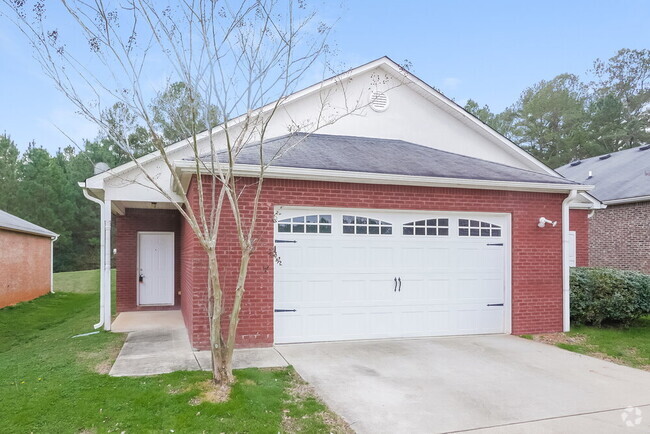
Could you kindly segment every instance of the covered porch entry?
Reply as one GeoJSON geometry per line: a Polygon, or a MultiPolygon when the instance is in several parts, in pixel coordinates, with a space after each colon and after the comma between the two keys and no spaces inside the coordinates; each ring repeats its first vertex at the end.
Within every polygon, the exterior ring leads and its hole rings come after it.
{"type": "Polygon", "coordinates": [[[123,214],[115,216],[115,263],[117,271],[116,284],[116,312],[176,310],[181,309],[181,281],[180,276],[181,248],[181,216],[176,209],[139,208],[126,208],[123,214]]]}

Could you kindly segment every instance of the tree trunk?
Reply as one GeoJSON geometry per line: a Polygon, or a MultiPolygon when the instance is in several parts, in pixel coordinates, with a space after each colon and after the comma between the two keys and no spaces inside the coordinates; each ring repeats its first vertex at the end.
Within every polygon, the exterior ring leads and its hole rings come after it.
{"type": "Polygon", "coordinates": [[[231,373],[232,371],[232,358],[234,349],[236,342],[236,332],[238,324],[242,301],[245,290],[244,286],[247,275],[249,261],[251,252],[248,247],[245,247],[242,252],[238,280],[235,292],[235,297],[231,314],[228,332],[228,337],[226,347],[226,359],[231,373]]]}
{"type": "Polygon", "coordinates": [[[215,250],[211,248],[207,250],[209,262],[208,306],[208,313],[210,325],[210,344],[212,364],[213,381],[217,384],[222,386],[231,384],[234,380],[232,373],[231,352],[230,357],[222,337],[221,318],[223,310],[223,301],[222,290],[219,279],[218,268],[218,264],[215,250]]]}

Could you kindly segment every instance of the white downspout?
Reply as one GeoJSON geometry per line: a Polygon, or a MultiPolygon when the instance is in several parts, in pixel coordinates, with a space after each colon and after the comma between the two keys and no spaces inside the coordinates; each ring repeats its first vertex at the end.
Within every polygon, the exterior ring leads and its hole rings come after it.
{"type": "Polygon", "coordinates": [[[570,278],[569,255],[569,236],[570,214],[569,204],[577,197],[577,190],[571,190],[569,194],[564,200],[562,204],[562,261],[563,283],[563,331],[566,332],[570,331],[570,278]]]}
{"type": "Polygon", "coordinates": [[[94,329],[98,329],[105,324],[105,317],[104,313],[105,309],[105,294],[104,296],[105,288],[105,241],[104,218],[105,211],[104,206],[104,202],[97,198],[90,195],[85,187],[85,183],[79,183],[79,185],[82,189],[84,195],[87,199],[100,205],[100,299],[99,322],[93,325],[94,329]]]}
{"type": "Polygon", "coordinates": [[[56,236],[51,237],[51,272],[50,293],[54,293],[54,289],[53,276],[54,273],[53,268],[53,256],[54,258],[53,251],[53,247],[54,243],[59,237],[59,235],[54,235],[56,236]]]}
{"type": "Polygon", "coordinates": [[[104,330],[109,331],[111,330],[112,320],[112,314],[111,310],[112,302],[111,298],[112,294],[111,258],[111,224],[112,216],[110,199],[105,199],[104,204],[104,218],[103,222],[104,238],[104,247],[103,254],[105,255],[104,260],[104,288],[103,297],[104,301],[103,305],[104,313],[104,330]]]}

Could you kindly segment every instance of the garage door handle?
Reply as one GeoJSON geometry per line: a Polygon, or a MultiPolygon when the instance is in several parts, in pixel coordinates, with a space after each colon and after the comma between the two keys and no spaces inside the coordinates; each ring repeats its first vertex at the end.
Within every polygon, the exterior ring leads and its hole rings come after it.
{"type": "Polygon", "coordinates": [[[275,243],[297,243],[297,241],[295,240],[277,240],[276,238],[275,243]]]}
{"type": "Polygon", "coordinates": [[[505,244],[501,243],[488,243],[487,246],[502,246],[505,244]]]}
{"type": "Polygon", "coordinates": [[[398,292],[401,292],[401,288],[402,282],[401,283],[401,278],[402,277],[398,278],[399,285],[398,290],[398,292]]]}
{"type": "Polygon", "coordinates": [[[296,309],[274,309],[274,312],[296,312],[296,309]]]}
{"type": "Polygon", "coordinates": [[[397,292],[397,278],[394,278],[395,285],[394,288],[394,292],[397,292]]]}
{"type": "Polygon", "coordinates": [[[504,303],[496,303],[494,304],[487,304],[487,306],[504,306],[504,303]]]}

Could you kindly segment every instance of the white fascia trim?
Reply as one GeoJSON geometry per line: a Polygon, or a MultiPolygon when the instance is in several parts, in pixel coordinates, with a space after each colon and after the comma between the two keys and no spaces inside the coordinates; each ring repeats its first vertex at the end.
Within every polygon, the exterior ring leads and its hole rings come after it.
{"type": "MultiPolygon", "coordinates": [[[[563,192],[574,190],[585,191],[591,190],[595,186],[572,184],[559,184],[468,179],[386,174],[359,172],[348,172],[332,170],[282,167],[270,167],[265,170],[265,178],[354,183],[401,185],[477,189],[505,190],[516,191],[563,192]]],[[[233,175],[241,177],[259,177],[260,169],[258,165],[242,165],[234,165],[233,175]]],[[[176,161],[175,169],[179,175],[196,174],[196,165],[190,161],[176,161]]],[[[202,168],[201,174],[211,174],[207,168],[202,168]]],[[[227,165],[223,164],[223,171],[227,170],[227,165]]]]}
{"type": "MultiPolygon", "coordinates": [[[[448,111],[455,114],[466,124],[477,129],[484,134],[500,143],[510,152],[530,162],[552,176],[560,177],[557,172],[548,167],[524,150],[467,112],[460,106],[428,84],[401,67],[388,57],[385,56],[332,77],[296,92],[284,98],[280,105],[284,105],[303,98],[317,91],[330,87],[343,78],[355,76],[378,67],[384,67],[394,74],[397,78],[401,77],[405,85],[416,84],[424,94],[429,96],[433,101],[441,102],[448,111]]],[[[103,180],[137,167],[137,163],[129,162],[101,174],[91,177],[86,182],[89,189],[103,189],[103,180]]],[[[141,157],[137,160],[141,165],[160,157],[159,150],[141,157]]],[[[188,144],[188,138],[167,147],[166,152],[170,154],[188,144]]],[[[275,102],[274,102],[251,112],[253,117],[273,109],[275,102]]],[[[228,121],[228,128],[233,128],[246,119],[247,115],[242,115],[228,121]]],[[[207,131],[197,135],[197,143],[209,139],[209,135],[207,131]]],[[[218,126],[212,129],[213,136],[224,130],[224,126],[218,126]]]]}
{"type": "Polygon", "coordinates": [[[641,202],[650,201],[650,196],[636,196],[638,197],[633,197],[629,198],[619,199],[603,201],[604,205],[614,205],[630,203],[641,202]]]}
{"type": "MultiPolygon", "coordinates": [[[[347,76],[357,75],[371,69],[383,64],[393,64],[394,62],[385,56],[360,66],[349,70],[320,82],[285,97],[280,106],[302,98],[320,89],[321,90],[334,84],[343,77],[347,76]]],[[[135,162],[131,161],[107,171],[87,179],[86,182],[87,187],[93,189],[104,189],[103,182],[107,179],[138,167],[135,162]]],[[[244,114],[228,121],[228,128],[233,128],[245,120],[247,116],[257,116],[273,109],[276,101],[253,111],[250,115],[244,114]]],[[[138,163],[142,165],[160,157],[160,151],[155,151],[137,159],[138,163]]],[[[168,155],[185,146],[189,143],[189,139],[184,139],[165,148],[168,155]]],[[[210,134],[207,130],[197,135],[197,144],[208,139],[210,134]]],[[[224,130],[224,126],[220,125],[212,129],[213,136],[224,130]]]]}
{"type": "Polygon", "coordinates": [[[584,209],[593,210],[600,209],[604,209],[608,206],[598,200],[590,194],[585,192],[582,192],[578,195],[581,200],[576,200],[570,203],[569,206],[570,209],[584,209]]]}
{"type": "Polygon", "coordinates": [[[544,171],[544,172],[553,176],[560,177],[558,173],[544,164],[520,147],[497,132],[474,116],[470,114],[456,103],[423,81],[413,75],[407,71],[401,71],[398,64],[389,59],[385,64],[399,73],[406,74],[411,81],[419,85],[428,94],[444,104],[448,110],[457,114],[464,123],[478,128],[484,134],[504,145],[508,151],[527,160],[544,171]]]}

